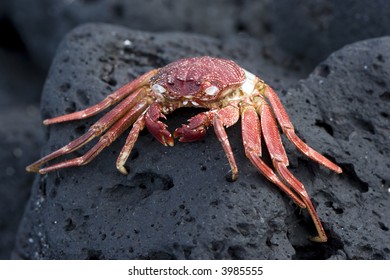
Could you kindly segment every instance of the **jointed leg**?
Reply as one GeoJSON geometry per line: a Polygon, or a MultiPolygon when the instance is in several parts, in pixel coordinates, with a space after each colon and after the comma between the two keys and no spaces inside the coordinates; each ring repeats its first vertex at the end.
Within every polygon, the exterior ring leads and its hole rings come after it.
{"type": "Polygon", "coordinates": [[[280,175],[292,188],[300,197],[304,203],[315,225],[318,235],[310,239],[316,242],[327,242],[327,237],[318,216],[306,191],[302,183],[294,177],[287,168],[288,164],[288,159],[282,144],[277,125],[270,107],[264,103],[258,107],[261,121],[261,125],[265,141],[271,157],[274,166],[280,175]]]}
{"type": "Polygon", "coordinates": [[[320,220],[313,205],[305,188],[303,184],[297,179],[295,177],[287,168],[283,163],[277,162],[276,164],[276,168],[279,173],[293,188],[300,196],[304,202],[309,213],[313,221],[319,236],[310,237],[310,240],[316,242],[327,242],[327,237],[320,220]]]}
{"type": "Polygon", "coordinates": [[[131,152],[138,137],[140,132],[144,129],[145,125],[145,114],[141,114],[138,118],[134,124],[118,157],[116,164],[117,169],[123,174],[127,176],[128,172],[124,166],[131,152]]]}
{"type": "Polygon", "coordinates": [[[63,147],[57,150],[35,162],[28,166],[25,170],[32,172],[37,172],[40,166],[49,161],[60,156],[73,152],[104,132],[107,129],[122,117],[125,113],[129,111],[131,107],[143,97],[144,97],[145,93],[144,89],[139,89],[135,94],[130,96],[125,99],[114,108],[101,118],[93,125],[90,128],[86,133],[63,147]]]}
{"type": "Polygon", "coordinates": [[[257,167],[260,172],[270,181],[276,185],[290,197],[298,206],[302,208],[306,208],[305,204],[300,197],[299,197],[281,180],[279,178],[270,167],[265,164],[261,159],[261,131],[259,118],[255,108],[250,106],[246,107],[243,107],[241,115],[242,121],[242,132],[243,142],[245,150],[246,155],[253,165],[257,167]]]}
{"type": "Polygon", "coordinates": [[[209,126],[213,125],[218,139],[221,143],[230,165],[232,174],[232,180],[236,180],[238,176],[238,170],[225,128],[235,124],[239,118],[239,110],[236,104],[232,104],[218,110],[212,110],[200,113],[190,119],[188,124],[176,129],[173,136],[177,137],[182,142],[190,142],[199,140],[203,138],[209,126]]]}
{"type": "Polygon", "coordinates": [[[342,169],[338,166],[316,151],[310,147],[298,137],[295,133],[294,128],[281,102],[275,92],[268,86],[266,86],[265,91],[265,95],[268,99],[271,105],[277,119],[284,133],[293,144],[303,153],[313,160],[332,170],[337,173],[341,173],[342,169]]]}
{"type": "Polygon", "coordinates": [[[232,174],[232,181],[236,180],[238,176],[238,169],[228,138],[225,128],[225,126],[228,127],[234,124],[238,121],[240,115],[239,110],[236,106],[230,105],[223,108],[217,111],[217,112],[214,116],[212,123],[213,123],[214,129],[218,139],[221,143],[230,165],[232,174]]]}
{"type": "Polygon", "coordinates": [[[43,123],[46,125],[74,120],[84,119],[95,115],[121,100],[127,96],[131,94],[137,95],[133,92],[137,89],[142,87],[149,82],[149,79],[157,73],[158,69],[154,69],[142,75],[136,79],[124,85],[108,96],[103,100],[97,104],[84,110],[79,111],[61,116],[56,117],[49,119],[44,120],[43,123]]]}
{"type": "Polygon", "coordinates": [[[45,168],[40,169],[39,172],[43,174],[59,169],[68,167],[85,165],[95,158],[102,150],[108,146],[120,136],[128,127],[132,125],[137,117],[144,111],[147,106],[147,102],[143,101],[129,111],[109,129],[89,151],[82,156],[52,165],[45,168]]]}

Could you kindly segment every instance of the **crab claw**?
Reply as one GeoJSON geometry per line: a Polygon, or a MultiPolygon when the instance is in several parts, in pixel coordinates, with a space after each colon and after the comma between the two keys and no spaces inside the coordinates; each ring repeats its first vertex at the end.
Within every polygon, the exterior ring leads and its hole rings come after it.
{"type": "Polygon", "coordinates": [[[205,113],[201,113],[190,119],[188,125],[182,125],[182,127],[178,128],[174,131],[174,137],[179,139],[180,142],[192,142],[197,141],[201,139],[205,136],[207,129],[208,126],[210,126],[210,121],[209,117],[206,111],[205,113]]]}
{"type": "Polygon", "coordinates": [[[146,113],[145,118],[145,124],[151,134],[161,143],[165,146],[173,146],[174,142],[173,138],[171,134],[167,129],[167,125],[160,121],[159,119],[161,118],[166,119],[165,115],[161,113],[161,106],[157,103],[153,103],[149,108],[146,113]]]}
{"type": "Polygon", "coordinates": [[[192,142],[197,141],[203,138],[206,133],[206,129],[203,127],[198,128],[194,129],[191,129],[189,125],[183,125],[182,127],[178,128],[174,131],[174,137],[179,139],[180,142],[192,142]]]}

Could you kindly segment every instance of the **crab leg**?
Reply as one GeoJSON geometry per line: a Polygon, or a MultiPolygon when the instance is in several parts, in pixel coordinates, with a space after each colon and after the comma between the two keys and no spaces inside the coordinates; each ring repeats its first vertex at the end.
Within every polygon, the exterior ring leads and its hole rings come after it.
{"type": "Polygon", "coordinates": [[[200,113],[189,120],[189,124],[176,129],[174,133],[174,137],[178,137],[180,142],[189,142],[196,141],[204,137],[206,130],[209,126],[213,125],[217,137],[221,144],[229,162],[231,169],[233,182],[238,176],[238,169],[228,138],[225,128],[234,125],[240,117],[239,110],[236,104],[233,103],[219,110],[212,110],[200,113]]]}
{"type": "Polygon", "coordinates": [[[313,160],[328,168],[337,173],[342,173],[342,169],[338,166],[316,151],[310,147],[298,137],[295,133],[294,128],[280,100],[277,95],[272,88],[266,85],[264,94],[268,99],[271,105],[277,119],[284,133],[287,137],[300,151],[313,160]]]}
{"type": "Polygon", "coordinates": [[[44,157],[28,166],[27,166],[26,170],[32,172],[38,172],[41,165],[53,159],[58,157],[72,152],[83,146],[90,141],[101,134],[106,130],[114,123],[119,119],[145,95],[145,90],[142,88],[137,90],[134,94],[127,97],[113,109],[106,114],[98,120],[95,124],[91,126],[89,130],[83,135],[61,148],[44,157]]]}
{"type": "Polygon", "coordinates": [[[133,124],[135,120],[146,108],[148,104],[146,100],[144,100],[136,105],[129,111],[109,129],[89,151],[82,156],[56,164],[50,166],[39,170],[40,173],[43,174],[59,169],[75,166],[79,166],[84,165],[88,163],[96,157],[102,150],[110,145],[114,141],[129,127],[133,124]]]}
{"type": "Polygon", "coordinates": [[[138,137],[140,132],[144,129],[145,125],[145,114],[141,114],[133,125],[131,130],[121,151],[117,159],[116,165],[117,169],[123,174],[127,176],[128,172],[124,166],[131,152],[138,137]]]}
{"type": "Polygon", "coordinates": [[[258,112],[260,116],[262,129],[266,145],[268,149],[274,166],[280,175],[297,193],[305,204],[317,230],[318,236],[310,238],[312,241],[319,242],[327,242],[327,237],[323,228],[321,222],[309,197],[307,192],[304,187],[303,184],[294,177],[287,168],[289,164],[287,156],[282,143],[277,124],[270,107],[265,103],[258,106],[258,112]]]}
{"type": "Polygon", "coordinates": [[[241,115],[242,121],[242,130],[243,144],[245,149],[245,153],[248,158],[252,163],[267,179],[276,185],[290,197],[298,206],[302,208],[306,208],[305,204],[300,197],[299,197],[281,180],[279,178],[270,167],[265,164],[260,158],[262,154],[261,149],[261,130],[259,118],[257,113],[254,107],[249,106],[247,107],[242,107],[242,111],[241,115]]]}
{"type": "Polygon", "coordinates": [[[144,86],[148,83],[150,78],[155,75],[158,71],[158,69],[154,69],[142,75],[136,79],[126,84],[118,89],[108,96],[103,100],[97,104],[84,110],[79,111],[61,116],[56,117],[44,120],[43,123],[46,125],[63,122],[88,118],[97,114],[126,97],[128,95],[132,93],[137,89],[144,86]]]}
{"type": "Polygon", "coordinates": [[[229,162],[231,168],[232,176],[232,180],[235,181],[238,176],[238,169],[228,138],[225,128],[234,125],[239,119],[240,115],[238,107],[232,105],[223,108],[217,111],[213,119],[213,123],[214,129],[218,139],[221,143],[229,162]]]}

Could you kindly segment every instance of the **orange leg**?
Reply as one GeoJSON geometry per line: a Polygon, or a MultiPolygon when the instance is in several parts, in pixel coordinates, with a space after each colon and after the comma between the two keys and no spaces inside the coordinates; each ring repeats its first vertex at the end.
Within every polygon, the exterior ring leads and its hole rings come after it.
{"type": "Polygon", "coordinates": [[[154,69],[142,75],[136,79],[124,85],[108,96],[103,100],[97,104],[84,110],[79,111],[65,115],[56,117],[49,119],[44,120],[43,123],[46,125],[63,122],[74,120],[84,119],[95,115],[101,112],[112,105],[118,102],[127,96],[131,94],[136,90],[144,86],[148,83],[150,78],[155,75],[158,71],[158,69],[154,69]]]}
{"type": "Polygon", "coordinates": [[[253,165],[257,167],[260,172],[270,181],[276,185],[290,197],[298,206],[302,208],[306,208],[305,204],[300,197],[295,194],[274,172],[271,168],[264,163],[260,158],[262,154],[261,149],[261,130],[260,123],[258,115],[256,111],[251,105],[247,107],[243,107],[241,115],[242,121],[242,132],[243,142],[245,150],[246,155],[253,165]]]}
{"type": "Polygon", "coordinates": [[[328,240],[320,220],[302,183],[291,174],[287,167],[289,163],[287,156],[282,143],[277,124],[270,107],[265,102],[259,105],[257,109],[260,116],[262,129],[266,145],[268,149],[275,168],[279,174],[292,188],[300,197],[304,203],[315,225],[318,235],[309,239],[313,241],[318,242],[325,242],[328,240]]]}
{"type": "Polygon", "coordinates": [[[238,169],[228,138],[225,128],[233,125],[237,122],[240,116],[239,109],[234,105],[230,105],[217,111],[213,118],[213,122],[214,129],[218,139],[222,145],[222,146],[227,157],[230,165],[231,166],[232,178],[233,181],[237,179],[238,175],[238,169]]]}
{"type": "Polygon", "coordinates": [[[316,151],[310,147],[298,137],[295,133],[294,128],[280,100],[277,95],[272,88],[266,85],[264,94],[268,99],[271,105],[276,118],[280,125],[284,133],[288,138],[300,151],[313,160],[328,168],[337,173],[342,173],[342,169],[338,166],[316,151]]]}
{"type": "Polygon", "coordinates": [[[42,174],[56,170],[69,167],[85,165],[95,158],[102,150],[110,145],[114,141],[129,127],[133,124],[136,118],[145,110],[148,104],[144,101],[139,103],[129,111],[109,129],[89,151],[82,156],[52,165],[41,169],[38,171],[42,174]]]}
{"type": "Polygon", "coordinates": [[[127,97],[114,108],[101,118],[93,125],[90,128],[86,133],[63,147],[57,150],[35,162],[28,166],[27,166],[26,170],[32,172],[38,172],[40,167],[40,166],[53,159],[58,157],[72,152],[78,149],[83,146],[90,141],[101,134],[116,122],[128,112],[130,108],[134,106],[139,100],[145,96],[145,92],[143,88],[137,90],[134,94],[127,97]]]}
{"type": "Polygon", "coordinates": [[[121,151],[118,157],[116,164],[117,169],[123,174],[127,176],[128,172],[124,166],[134,146],[135,142],[136,142],[140,132],[144,129],[145,125],[145,114],[141,114],[133,125],[131,130],[121,151]]]}

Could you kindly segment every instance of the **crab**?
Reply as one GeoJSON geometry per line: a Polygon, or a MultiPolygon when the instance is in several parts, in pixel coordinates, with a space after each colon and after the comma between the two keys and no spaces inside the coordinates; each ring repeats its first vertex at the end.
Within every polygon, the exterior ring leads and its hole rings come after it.
{"type": "Polygon", "coordinates": [[[220,142],[230,164],[232,180],[237,180],[238,170],[225,128],[235,125],[241,117],[243,144],[246,156],[259,171],[270,181],[277,186],[300,207],[307,210],[314,223],[317,232],[316,236],[308,237],[315,242],[327,242],[327,236],[304,185],[288,170],[289,161],[282,143],[278,125],[290,141],[304,154],[311,159],[337,173],[341,173],[343,169],[310,147],[297,136],[293,126],[279,98],[273,89],[259,78],[230,60],[205,56],[204,57],[185,58],[171,63],[162,68],[151,70],[121,87],[94,106],[68,114],[44,120],[46,125],[88,118],[119,102],[119,104],[93,124],[86,133],[62,147],[28,166],[25,170],[43,174],[63,168],[85,165],[95,158],[102,150],[108,146],[130,127],[130,132],[116,162],[117,169],[124,174],[128,173],[125,164],[140,133],[146,126],[150,133],[165,146],[174,146],[174,137],[183,142],[190,142],[202,139],[205,135],[208,128],[212,126],[220,142]],[[184,124],[175,130],[172,136],[163,120],[166,115],[181,107],[194,107],[207,109],[188,120],[188,124],[184,124]],[[82,156],[43,167],[41,166],[56,158],[75,151],[103,133],[103,135],[94,146],[82,156]],[[262,160],[262,140],[263,138],[272,162],[273,169],[262,160]]]}

